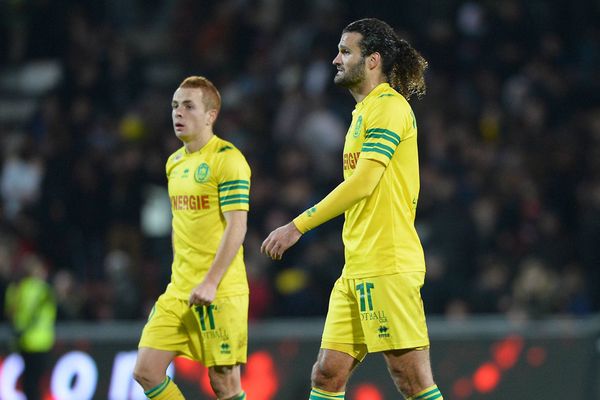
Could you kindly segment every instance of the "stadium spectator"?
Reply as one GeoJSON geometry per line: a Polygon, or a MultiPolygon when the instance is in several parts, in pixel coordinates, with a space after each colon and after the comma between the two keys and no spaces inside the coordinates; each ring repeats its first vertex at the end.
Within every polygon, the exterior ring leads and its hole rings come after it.
{"type": "Polygon", "coordinates": [[[48,275],[46,267],[36,255],[28,254],[23,257],[19,265],[14,272],[14,280],[6,289],[5,312],[10,322],[14,337],[13,347],[21,356],[24,362],[23,381],[23,391],[28,399],[38,399],[42,398],[40,390],[42,374],[45,370],[49,357],[50,352],[54,345],[56,312],[56,302],[52,288],[46,281],[48,275]]]}

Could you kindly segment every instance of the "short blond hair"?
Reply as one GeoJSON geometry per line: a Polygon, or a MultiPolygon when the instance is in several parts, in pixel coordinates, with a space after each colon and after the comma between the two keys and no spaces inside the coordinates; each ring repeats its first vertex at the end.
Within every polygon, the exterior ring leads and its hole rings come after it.
{"type": "Polygon", "coordinates": [[[184,88],[201,89],[204,95],[203,98],[203,102],[207,110],[215,109],[219,113],[221,106],[221,96],[219,92],[211,81],[206,78],[202,76],[191,76],[184,79],[179,86],[179,88],[184,88]]]}

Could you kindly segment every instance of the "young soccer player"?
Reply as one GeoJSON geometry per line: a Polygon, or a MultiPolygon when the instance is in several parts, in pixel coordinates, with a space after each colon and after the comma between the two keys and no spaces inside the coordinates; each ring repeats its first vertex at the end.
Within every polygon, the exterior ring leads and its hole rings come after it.
{"type": "Polygon", "coordinates": [[[212,130],[221,105],[220,94],[213,84],[204,77],[194,76],[184,79],[172,97],[172,117],[175,134],[183,142],[183,146],[169,157],[166,168],[173,218],[172,225],[173,259],[171,283],[155,303],[141,336],[134,376],[143,388],[148,398],[158,400],[172,400],[184,398],[177,386],[165,373],[174,356],[183,356],[200,362],[208,367],[211,386],[219,399],[236,400],[246,399],[240,380],[240,364],[246,363],[247,347],[248,286],[243,256],[242,244],[245,236],[249,206],[250,168],[241,152],[232,144],[216,136],[212,130]]]}

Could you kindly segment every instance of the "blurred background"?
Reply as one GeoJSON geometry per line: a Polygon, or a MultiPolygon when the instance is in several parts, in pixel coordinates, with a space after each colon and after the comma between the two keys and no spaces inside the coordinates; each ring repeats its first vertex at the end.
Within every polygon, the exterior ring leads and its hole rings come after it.
{"type": "Polygon", "coordinates": [[[429,60],[427,96],[411,102],[419,125],[421,192],[416,224],[425,250],[428,273],[422,293],[427,314],[448,324],[493,316],[523,323],[541,321],[554,317],[592,320],[600,309],[600,3],[595,0],[417,1],[149,0],[8,0],[0,2],[0,296],[32,255],[44,264],[57,299],[59,324],[141,322],[170,279],[170,214],[164,166],[167,157],[182,144],[174,137],[170,117],[170,97],[183,77],[202,74],[217,84],[224,103],[214,132],[241,148],[252,168],[251,208],[245,251],[250,289],[250,319],[258,325],[278,319],[322,318],[326,312],[329,292],[342,267],[341,217],[310,232],[278,263],[259,254],[260,243],[270,232],[322,198],[342,180],[341,151],[354,103],[348,92],[333,85],[333,61],[342,28],[353,20],[368,16],[384,19],[429,60]]]}

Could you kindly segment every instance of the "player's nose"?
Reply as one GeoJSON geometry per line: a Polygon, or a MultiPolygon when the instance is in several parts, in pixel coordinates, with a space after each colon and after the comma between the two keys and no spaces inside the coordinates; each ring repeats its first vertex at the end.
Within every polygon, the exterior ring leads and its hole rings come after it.
{"type": "Polygon", "coordinates": [[[341,53],[338,52],[336,56],[332,61],[332,64],[337,66],[341,64],[341,53]]]}

